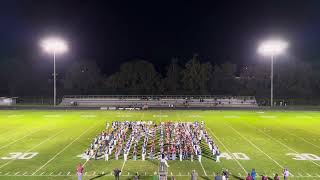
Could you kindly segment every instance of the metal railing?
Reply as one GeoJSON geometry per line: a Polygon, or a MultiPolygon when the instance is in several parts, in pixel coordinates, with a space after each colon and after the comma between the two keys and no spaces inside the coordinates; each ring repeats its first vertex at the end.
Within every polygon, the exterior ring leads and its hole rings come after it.
{"type": "Polygon", "coordinates": [[[238,96],[218,95],[66,95],[62,97],[64,98],[77,99],[107,99],[111,98],[124,99],[216,99],[214,98],[218,99],[222,98],[223,99],[236,99],[249,100],[253,100],[256,98],[253,96],[238,96]]]}

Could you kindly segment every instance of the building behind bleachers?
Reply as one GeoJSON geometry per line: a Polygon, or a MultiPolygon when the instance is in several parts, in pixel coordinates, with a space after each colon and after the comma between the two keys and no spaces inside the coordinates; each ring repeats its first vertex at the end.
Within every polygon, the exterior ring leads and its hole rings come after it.
{"type": "Polygon", "coordinates": [[[140,108],[145,107],[149,107],[153,108],[158,107],[257,107],[257,103],[255,97],[251,96],[213,96],[205,95],[201,96],[183,95],[174,96],[168,95],[157,95],[159,96],[149,95],[151,96],[145,95],[140,96],[134,95],[90,95],[86,96],[80,95],[67,95],[69,96],[64,96],[60,105],[67,106],[84,106],[107,107],[138,107],[140,108]]]}
{"type": "Polygon", "coordinates": [[[16,103],[16,99],[18,98],[14,97],[0,97],[0,106],[9,106],[17,104],[16,103]]]}

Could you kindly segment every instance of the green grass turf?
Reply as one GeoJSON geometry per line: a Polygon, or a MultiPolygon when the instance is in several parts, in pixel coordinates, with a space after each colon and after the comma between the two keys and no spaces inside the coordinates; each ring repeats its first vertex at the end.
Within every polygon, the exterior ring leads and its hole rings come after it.
{"type": "MultiPolygon", "coordinates": [[[[254,167],[259,175],[264,174],[271,176],[275,173],[282,174],[283,167],[287,167],[294,176],[290,179],[320,179],[320,160],[294,160],[292,156],[285,155],[289,153],[308,153],[320,156],[320,113],[313,111],[271,111],[257,112],[260,110],[242,111],[233,111],[229,110],[221,111],[163,111],[158,110],[146,111],[91,111],[87,110],[79,111],[44,111],[0,110],[0,157],[5,157],[14,152],[36,152],[40,154],[29,160],[12,160],[0,159],[0,179],[77,179],[75,170],[78,163],[86,161],[76,156],[85,151],[93,138],[105,128],[106,121],[127,120],[180,121],[205,121],[207,129],[215,140],[222,152],[233,153],[239,152],[247,155],[251,160],[228,160],[221,158],[221,163],[216,163],[212,159],[204,157],[201,164],[197,161],[169,161],[169,175],[173,174],[178,179],[190,179],[188,175],[194,168],[198,173],[201,179],[213,179],[214,173],[219,173],[226,167],[235,176],[230,179],[240,179],[254,167]]],[[[121,179],[132,179],[133,174],[137,172],[142,175],[141,179],[150,179],[154,172],[158,170],[159,162],[155,160],[137,161],[129,160],[124,163],[122,159],[118,160],[111,159],[107,162],[100,160],[91,160],[85,165],[86,179],[94,178],[99,179],[114,179],[110,174],[115,167],[123,170],[121,179]]]]}

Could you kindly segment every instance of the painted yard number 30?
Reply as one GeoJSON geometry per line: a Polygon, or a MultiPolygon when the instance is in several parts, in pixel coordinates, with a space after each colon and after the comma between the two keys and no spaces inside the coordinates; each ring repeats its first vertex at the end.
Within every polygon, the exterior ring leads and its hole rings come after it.
{"type": "Polygon", "coordinates": [[[16,159],[22,160],[26,160],[31,159],[37,155],[39,153],[35,152],[29,152],[25,153],[19,152],[12,152],[14,153],[9,153],[9,156],[5,157],[1,157],[1,159],[8,160],[18,160],[16,159]]]}
{"type": "Polygon", "coordinates": [[[316,161],[320,161],[320,157],[316,155],[307,153],[303,153],[299,154],[295,153],[288,153],[285,155],[292,156],[293,156],[293,159],[296,160],[307,160],[316,161]]]}

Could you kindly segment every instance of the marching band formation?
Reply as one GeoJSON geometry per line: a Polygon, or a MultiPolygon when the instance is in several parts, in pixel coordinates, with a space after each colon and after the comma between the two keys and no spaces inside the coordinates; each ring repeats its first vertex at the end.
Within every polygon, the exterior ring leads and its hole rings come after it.
{"type": "Polygon", "coordinates": [[[98,136],[94,138],[88,150],[84,154],[84,156],[87,160],[92,159],[105,159],[107,162],[111,156],[116,160],[118,160],[122,154],[125,161],[129,159],[136,160],[140,159],[144,161],[147,158],[151,160],[154,159],[179,160],[190,160],[192,161],[196,159],[201,163],[202,153],[202,147],[208,146],[216,162],[220,162],[220,150],[206,130],[204,122],[162,122],[158,125],[151,121],[124,121],[122,122],[116,121],[111,123],[111,128],[109,123],[106,124],[106,129],[101,132],[98,136]]]}

